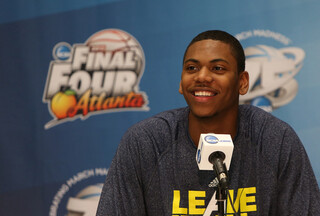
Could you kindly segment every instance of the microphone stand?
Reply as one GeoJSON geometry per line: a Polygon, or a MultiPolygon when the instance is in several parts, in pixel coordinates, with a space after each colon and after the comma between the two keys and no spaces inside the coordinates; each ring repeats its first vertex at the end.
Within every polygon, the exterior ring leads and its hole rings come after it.
{"type": "Polygon", "coordinates": [[[219,182],[217,191],[216,192],[216,197],[218,208],[218,216],[224,216],[224,209],[225,211],[224,204],[225,199],[226,201],[227,195],[226,190],[227,190],[229,183],[227,178],[228,174],[227,169],[225,163],[223,163],[224,158],[225,160],[225,155],[223,152],[217,151],[210,154],[209,158],[209,162],[213,164],[213,169],[219,182]]]}
{"type": "Polygon", "coordinates": [[[221,187],[219,183],[218,189],[216,193],[216,197],[218,208],[218,216],[222,216],[226,215],[224,213],[224,201],[225,201],[227,196],[226,195],[226,189],[221,187]]]}

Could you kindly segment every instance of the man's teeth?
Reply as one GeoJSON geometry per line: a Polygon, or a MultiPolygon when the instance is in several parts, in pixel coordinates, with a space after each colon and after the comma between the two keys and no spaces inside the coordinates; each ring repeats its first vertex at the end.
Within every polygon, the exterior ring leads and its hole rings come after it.
{"type": "Polygon", "coordinates": [[[215,96],[216,94],[216,93],[205,91],[196,91],[195,94],[195,96],[215,96]]]}

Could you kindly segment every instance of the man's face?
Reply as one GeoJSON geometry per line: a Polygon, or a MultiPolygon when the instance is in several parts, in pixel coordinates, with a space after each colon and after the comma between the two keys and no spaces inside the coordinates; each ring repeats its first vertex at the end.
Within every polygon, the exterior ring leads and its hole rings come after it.
{"type": "Polygon", "coordinates": [[[184,97],[191,110],[191,114],[197,117],[213,117],[220,114],[223,115],[233,114],[236,109],[237,109],[239,101],[239,94],[245,94],[247,90],[243,89],[243,85],[248,83],[248,78],[247,72],[238,73],[237,68],[237,61],[231,53],[229,45],[220,41],[214,40],[204,40],[193,43],[189,48],[185,56],[179,91],[184,97]],[[243,73],[247,73],[244,76],[243,73]]]}

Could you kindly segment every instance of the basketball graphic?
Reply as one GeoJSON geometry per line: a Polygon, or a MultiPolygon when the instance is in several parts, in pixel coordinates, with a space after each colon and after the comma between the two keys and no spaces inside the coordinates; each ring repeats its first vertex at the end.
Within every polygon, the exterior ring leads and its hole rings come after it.
{"type": "Polygon", "coordinates": [[[106,53],[108,52],[113,55],[118,52],[126,52],[130,51],[134,53],[134,59],[138,64],[136,71],[138,75],[142,75],[144,68],[144,59],[145,59],[142,47],[139,43],[133,36],[128,33],[118,29],[107,29],[96,33],[89,38],[88,39],[85,44],[90,47],[90,52],[102,52],[106,53]]]}

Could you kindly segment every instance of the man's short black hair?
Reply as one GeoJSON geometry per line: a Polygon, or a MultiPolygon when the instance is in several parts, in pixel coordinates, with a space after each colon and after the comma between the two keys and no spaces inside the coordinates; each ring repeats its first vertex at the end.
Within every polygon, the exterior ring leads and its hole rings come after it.
{"type": "Polygon", "coordinates": [[[189,44],[184,54],[183,61],[185,60],[185,57],[188,50],[190,46],[196,42],[209,39],[214,40],[220,41],[229,45],[231,49],[231,53],[235,58],[237,62],[237,68],[239,73],[245,70],[245,56],[243,48],[239,41],[233,36],[230,34],[226,32],[219,30],[208,30],[197,35],[189,44]]]}

